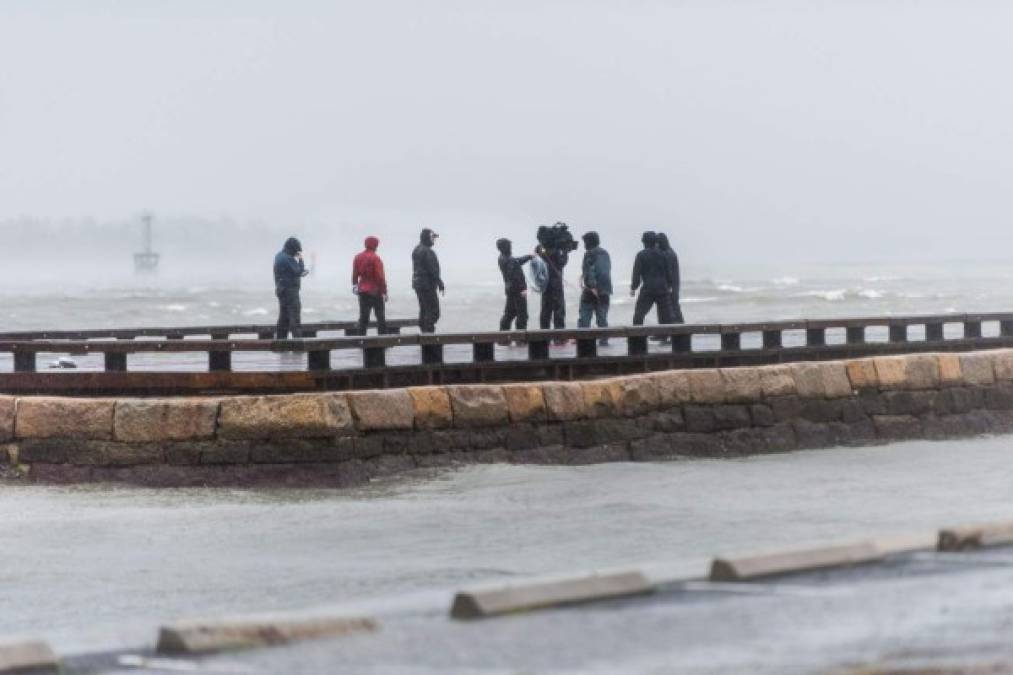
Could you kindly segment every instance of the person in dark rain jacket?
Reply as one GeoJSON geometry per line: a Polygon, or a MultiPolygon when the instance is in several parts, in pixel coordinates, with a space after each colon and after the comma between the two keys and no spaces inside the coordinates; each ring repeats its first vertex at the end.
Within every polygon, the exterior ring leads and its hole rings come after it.
{"type": "Polygon", "coordinates": [[[657,236],[658,248],[665,256],[670,268],[672,279],[672,289],[670,307],[670,316],[672,323],[680,324],[684,323],[683,315],[680,304],[680,272],[679,259],[677,254],[671,246],[668,238],[666,234],[660,233],[657,236]]]}
{"type": "Polygon", "coordinates": [[[440,306],[438,293],[445,293],[445,287],[441,277],[439,260],[432,248],[438,235],[428,228],[424,228],[420,234],[420,242],[413,251],[412,256],[413,271],[412,284],[418,298],[419,306],[419,320],[420,332],[427,333],[435,333],[435,326],[440,317],[440,306]]]}
{"type": "Polygon", "coordinates": [[[670,298],[673,281],[670,266],[665,256],[657,247],[657,235],[653,232],[645,232],[642,237],[643,249],[637,255],[635,259],[631,285],[631,296],[637,296],[633,320],[633,325],[643,325],[645,317],[653,306],[657,306],[662,324],[671,323],[670,308],[670,298]]]}
{"type": "Polygon", "coordinates": [[[285,242],[282,250],[275,255],[273,268],[276,296],[279,302],[279,314],[276,329],[276,339],[287,339],[290,332],[294,338],[300,337],[301,314],[301,303],[300,299],[301,279],[308,274],[302,256],[302,246],[298,238],[292,237],[285,242]]]}
{"type": "MultiPolygon", "coordinates": [[[[590,327],[592,316],[596,319],[596,326],[603,328],[608,326],[608,313],[610,305],[610,298],[613,292],[610,257],[607,251],[600,246],[600,238],[597,232],[592,231],[584,234],[582,238],[586,250],[583,258],[581,280],[582,290],[579,307],[578,327],[590,327]]],[[[607,344],[607,339],[602,339],[601,344],[607,344]]]]}
{"type": "Polygon", "coordinates": [[[542,295],[540,317],[540,328],[545,329],[553,328],[560,329],[565,328],[565,316],[566,312],[564,288],[563,270],[568,263],[569,256],[568,251],[560,248],[547,249],[539,246],[538,253],[548,268],[548,284],[542,295]]]}
{"type": "Polygon", "coordinates": [[[526,330],[529,316],[528,312],[527,297],[528,287],[522,267],[533,259],[534,255],[527,255],[519,257],[512,257],[512,244],[509,239],[501,238],[495,243],[500,253],[498,263],[503,278],[506,298],[504,311],[500,323],[500,331],[509,331],[516,320],[516,330],[526,330]]]}
{"type": "Polygon", "coordinates": [[[359,335],[366,335],[371,313],[375,314],[378,335],[386,334],[385,313],[385,303],[389,300],[383,262],[376,252],[379,245],[379,239],[371,235],[365,239],[365,249],[354,258],[352,277],[353,292],[358,295],[360,309],[358,327],[359,335]]]}

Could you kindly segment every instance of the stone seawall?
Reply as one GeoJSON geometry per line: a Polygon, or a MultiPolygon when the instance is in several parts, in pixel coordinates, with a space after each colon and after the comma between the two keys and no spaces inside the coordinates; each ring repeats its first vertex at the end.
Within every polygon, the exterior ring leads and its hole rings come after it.
{"type": "Polygon", "coordinates": [[[392,390],[264,396],[144,399],[0,397],[0,473],[7,478],[46,483],[117,481],[148,485],[351,485],[413,468],[492,462],[570,464],[691,457],[724,457],[845,445],[867,445],[905,439],[958,437],[1013,430],[1013,349],[953,354],[924,354],[754,367],[668,371],[596,380],[534,384],[435,386],[392,390]]]}

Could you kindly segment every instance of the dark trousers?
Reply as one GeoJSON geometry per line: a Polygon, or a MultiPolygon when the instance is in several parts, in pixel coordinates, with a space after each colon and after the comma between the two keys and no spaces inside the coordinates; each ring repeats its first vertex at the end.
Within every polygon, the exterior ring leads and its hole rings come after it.
{"type": "MultiPolygon", "coordinates": [[[[669,305],[669,315],[671,319],[671,323],[680,324],[686,323],[685,322],[678,295],[674,292],[670,294],[669,305]]],[[[659,322],[661,322],[660,312],[659,314],[659,322]]]]}
{"type": "Polygon", "coordinates": [[[589,291],[582,292],[579,308],[578,327],[586,328],[590,327],[592,316],[595,318],[597,327],[603,328],[608,326],[608,320],[607,320],[610,304],[610,297],[607,295],[595,295],[589,291]]]}
{"type": "Polygon", "coordinates": [[[359,312],[358,333],[364,336],[367,332],[371,312],[375,314],[377,326],[377,334],[380,335],[386,334],[385,313],[385,304],[382,296],[365,293],[360,293],[358,297],[359,301],[359,312]]]}
{"type": "Polygon", "coordinates": [[[560,329],[565,327],[565,300],[563,288],[548,288],[543,292],[541,300],[540,323],[540,327],[543,329],[555,328],[560,329]]]}
{"type": "Polygon", "coordinates": [[[279,314],[276,329],[276,339],[287,339],[290,331],[294,339],[300,337],[301,315],[301,303],[298,289],[276,289],[276,295],[279,301],[279,314]]]}
{"type": "Polygon", "coordinates": [[[416,289],[419,306],[419,324],[420,332],[427,333],[431,333],[435,332],[435,326],[440,317],[440,304],[436,288],[432,289],[416,289]]]}
{"type": "Polygon", "coordinates": [[[509,331],[515,319],[516,321],[516,330],[526,330],[529,316],[526,295],[518,291],[512,291],[507,293],[504,311],[500,323],[500,331],[509,331]]]}
{"type": "Polygon", "coordinates": [[[643,325],[646,316],[650,311],[653,306],[657,306],[660,324],[668,324],[672,323],[671,312],[671,295],[668,291],[662,292],[648,292],[641,290],[637,298],[634,311],[633,325],[643,325]]]}

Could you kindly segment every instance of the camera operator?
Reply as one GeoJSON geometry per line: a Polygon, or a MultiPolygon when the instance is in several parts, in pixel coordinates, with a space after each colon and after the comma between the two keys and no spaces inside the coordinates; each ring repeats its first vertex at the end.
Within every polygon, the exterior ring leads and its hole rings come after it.
{"type": "MultiPolygon", "coordinates": [[[[565,300],[563,270],[569,261],[569,253],[577,248],[577,243],[573,239],[564,223],[556,223],[552,228],[544,227],[539,228],[538,239],[541,245],[535,251],[546,264],[549,273],[547,285],[542,295],[540,318],[540,327],[544,329],[553,328],[560,329],[565,328],[565,300]]],[[[566,341],[557,341],[558,345],[566,341]]]]}

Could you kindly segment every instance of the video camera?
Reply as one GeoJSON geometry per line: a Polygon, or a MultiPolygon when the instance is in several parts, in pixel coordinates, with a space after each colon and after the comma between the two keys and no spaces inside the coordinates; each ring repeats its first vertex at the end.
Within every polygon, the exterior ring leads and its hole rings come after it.
{"type": "Polygon", "coordinates": [[[569,252],[577,250],[579,245],[570,232],[567,223],[558,222],[551,226],[539,226],[537,233],[537,240],[542,247],[547,250],[560,250],[569,252]]]}

